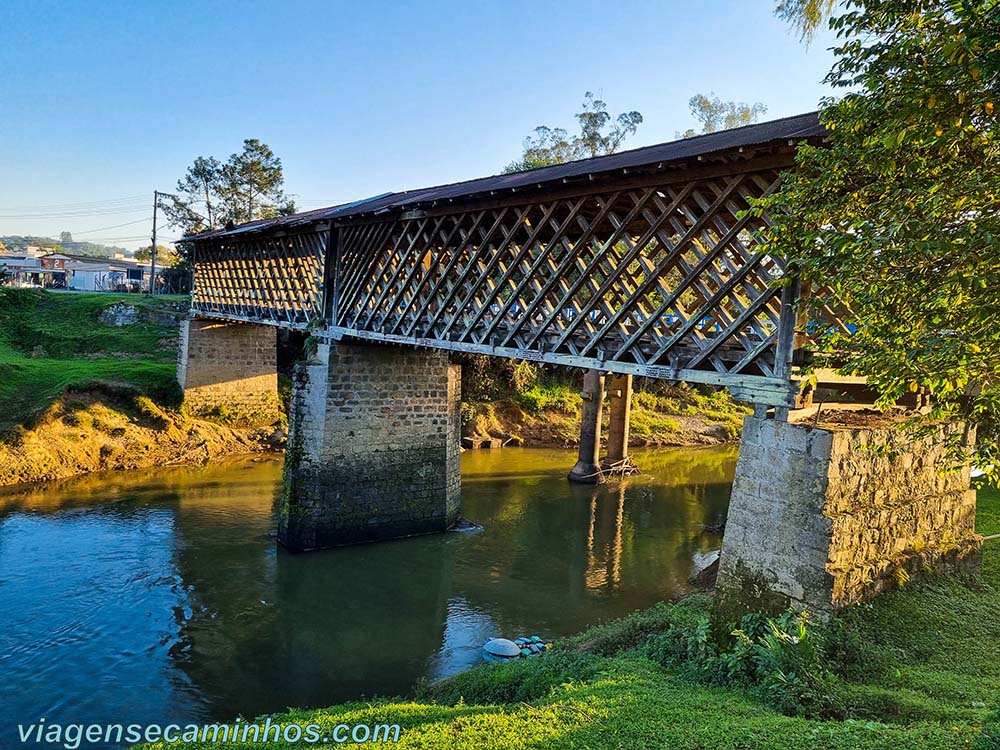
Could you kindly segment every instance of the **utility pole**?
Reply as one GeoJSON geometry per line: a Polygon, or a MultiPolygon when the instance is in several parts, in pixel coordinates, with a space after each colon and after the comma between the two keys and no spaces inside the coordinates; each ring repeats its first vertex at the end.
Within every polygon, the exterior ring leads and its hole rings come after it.
{"type": "Polygon", "coordinates": [[[157,213],[159,192],[154,189],[153,221],[152,225],[151,266],[150,289],[150,295],[155,294],[156,263],[157,247],[157,213]]]}

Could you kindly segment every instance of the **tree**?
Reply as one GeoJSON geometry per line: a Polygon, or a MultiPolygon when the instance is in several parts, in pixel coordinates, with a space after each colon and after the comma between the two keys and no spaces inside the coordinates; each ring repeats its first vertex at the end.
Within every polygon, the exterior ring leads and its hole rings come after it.
{"type": "Polygon", "coordinates": [[[565,129],[540,126],[524,142],[524,151],[520,160],[509,163],[503,172],[509,173],[558,164],[580,159],[604,155],[616,152],[625,140],[636,132],[643,119],[639,112],[632,111],[613,117],[608,113],[606,102],[596,98],[592,92],[586,92],[581,112],[576,114],[581,133],[570,136],[565,129]]]}
{"type": "MultiPolygon", "coordinates": [[[[246,139],[241,152],[232,154],[224,163],[213,157],[197,157],[178,182],[176,195],[162,195],[159,205],[166,217],[169,225],[188,235],[263,218],[295,213],[295,204],[283,191],[284,180],[281,161],[266,144],[257,139],[246,139]]],[[[173,290],[179,292],[189,291],[193,271],[189,247],[180,242],[170,273],[165,275],[173,290]]]]}
{"type": "Polygon", "coordinates": [[[163,208],[171,225],[181,228],[185,235],[217,227],[216,219],[218,195],[218,190],[221,183],[221,163],[213,157],[197,157],[185,174],[177,183],[177,195],[167,198],[163,208]]]}
{"type": "Polygon", "coordinates": [[[768,249],[786,256],[812,286],[811,305],[848,306],[856,332],[818,331],[823,363],[840,365],[844,372],[865,375],[886,406],[918,387],[930,388],[935,405],[929,419],[959,416],[978,426],[978,465],[995,473],[1000,455],[1000,161],[1000,132],[997,121],[1000,91],[1000,3],[996,0],[853,0],[830,22],[840,41],[828,83],[848,91],[840,100],[826,100],[820,117],[829,130],[829,145],[799,147],[797,172],[786,174],[781,189],[758,204],[756,211],[768,211],[775,221],[768,249]]]}
{"type": "MultiPolygon", "coordinates": [[[[712,91],[709,96],[698,94],[689,99],[689,108],[692,114],[702,125],[701,133],[711,133],[723,129],[730,129],[750,124],[757,121],[761,115],[767,113],[767,106],[759,102],[751,104],[731,101],[722,101],[712,91]]],[[[689,129],[678,137],[688,138],[697,134],[694,129],[689,129]]]]}
{"type": "Polygon", "coordinates": [[[257,219],[294,213],[295,205],[283,192],[284,179],[281,161],[268,146],[257,139],[246,139],[241,152],[232,154],[224,164],[213,157],[198,157],[178,182],[176,195],[164,197],[161,206],[170,225],[181,229],[184,234],[191,234],[232,224],[240,224],[257,219]]]}
{"type": "Polygon", "coordinates": [[[223,214],[222,219],[227,223],[241,224],[259,218],[268,218],[294,212],[294,205],[283,194],[283,175],[281,161],[268,146],[257,139],[246,139],[242,152],[233,154],[220,170],[221,179],[217,189],[222,199],[220,207],[223,214]]]}
{"type": "MultiPolygon", "coordinates": [[[[163,268],[172,266],[179,262],[180,258],[177,252],[171,248],[166,247],[161,245],[157,245],[157,249],[156,262],[159,267],[163,268]]],[[[135,251],[134,255],[134,259],[140,262],[149,262],[151,258],[151,246],[145,246],[135,251]]]]}
{"type": "Polygon", "coordinates": [[[71,233],[67,231],[60,232],[59,242],[63,244],[69,244],[73,243],[73,238],[71,233]]]}
{"type": "Polygon", "coordinates": [[[808,43],[812,41],[815,31],[831,13],[837,0],[780,0],[775,12],[778,17],[790,23],[799,34],[801,39],[808,43]]]}

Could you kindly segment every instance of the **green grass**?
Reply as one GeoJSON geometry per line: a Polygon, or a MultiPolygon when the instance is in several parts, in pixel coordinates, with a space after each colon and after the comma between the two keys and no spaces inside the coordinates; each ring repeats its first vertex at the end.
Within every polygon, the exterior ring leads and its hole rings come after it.
{"type": "Polygon", "coordinates": [[[526,390],[516,395],[517,401],[526,412],[533,414],[538,414],[549,410],[564,414],[575,415],[579,412],[581,400],[579,394],[579,389],[564,383],[544,383],[536,383],[526,390]]]}
{"type": "MultiPolygon", "coordinates": [[[[399,724],[401,748],[542,748],[548,750],[577,748],[768,749],[920,750],[979,747],[994,750],[981,730],[1000,691],[1000,543],[987,541],[981,577],[935,576],[883,595],[872,603],[851,610],[838,618],[850,648],[829,656],[841,672],[834,684],[838,699],[849,708],[851,719],[826,721],[785,716],[769,707],[757,691],[714,686],[642,657],[645,640],[673,626],[691,626],[708,615],[712,599],[700,594],[676,604],[662,604],[559,642],[558,649],[541,657],[498,666],[484,666],[417,690],[416,698],[345,704],[315,711],[293,710],[276,718],[283,723],[318,723],[328,735],[337,724],[399,724]]],[[[1000,492],[985,488],[980,490],[979,529],[984,534],[1000,533],[1000,492]]],[[[192,748],[222,747],[197,743],[175,747],[192,748]]],[[[357,747],[319,744],[312,747],[357,747]]]]}
{"type": "Polygon", "coordinates": [[[33,421],[68,390],[97,386],[133,388],[162,400],[177,399],[173,348],[164,345],[163,339],[176,335],[175,326],[142,322],[118,328],[101,325],[98,316],[106,306],[123,301],[150,312],[184,298],[150,298],[137,295],[53,293],[36,290],[0,289],[0,401],[5,407],[0,414],[0,432],[33,421]]]}

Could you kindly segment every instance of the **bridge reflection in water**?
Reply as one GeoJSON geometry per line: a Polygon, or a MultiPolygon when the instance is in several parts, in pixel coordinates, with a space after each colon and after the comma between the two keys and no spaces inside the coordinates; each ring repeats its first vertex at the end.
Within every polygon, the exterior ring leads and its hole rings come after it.
{"type": "Polygon", "coordinates": [[[464,454],[464,513],[485,526],[483,532],[434,535],[402,542],[350,547],[306,556],[289,554],[273,544],[274,498],[281,463],[242,460],[201,469],[173,469],[87,479],[0,497],[0,669],[20,690],[3,701],[6,718],[45,715],[50,720],[119,721],[126,706],[130,721],[219,719],[277,711],[289,705],[316,706],[365,695],[405,693],[419,677],[439,677],[478,662],[481,643],[488,635],[534,633],[547,637],[564,635],[688,590],[688,580],[722,543],[716,526],[725,518],[735,458],[734,449],[644,452],[636,457],[651,473],[616,486],[582,487],[564,482],[567,451],[507,449],[464,454]]]}

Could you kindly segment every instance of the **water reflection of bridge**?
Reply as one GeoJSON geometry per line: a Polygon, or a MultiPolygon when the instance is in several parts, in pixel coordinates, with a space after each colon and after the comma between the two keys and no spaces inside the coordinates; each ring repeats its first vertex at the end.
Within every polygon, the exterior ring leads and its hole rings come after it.
{"type": "MultiPolygon", "coordinates": [[[[423,674],[439,675],[476,662],[483,638],[531,630],[547,636],[568,633],[680,593],[693,570],[691,559],[702,549],[718,549],[719,537],[700,528],[724,518],[734,452],[699,452],[691,459],[676,451],[673,473],[658,471],[658,481],[614,488],[569,486],[560,471],[566,452],[510,451],[523,471],[520,477],[494,472],[501,452],[468,454],[467,513],[486,527],[485,533],[434,536],[399,544],[359,546],[313,556],[290,555],[269,542],[275,518],[271,494],[277,485],[278,465],[251,462],[120,475],[109,488],[106,478],[89,478],[0,500],[0,518],[27,515],[59,524],[67,510],[77,519],[108,517],[123,551],[151,542],[149,518],[157,518],[157,552],[106,571],[105,585],[116,600],[133,589],[122,581],[142,571],[143,606],[134,607],[143,628],[123,617],[118,625],[128,635],[110,641],[99,638],[62,659],[78,684],[95,664],[113,665],[120,678],[94,699],[110,701],[109,715],[127,702],[153,722],[173,704],[188,717],[222,718],[271,712],[287,705],[318,705],[365,695],[406,692],[423,674]],[[153,674],[139,695],[117,693],[131,686],[121,675],[153,674]],[[131,669],[119,664],[123,650],[131,654],[131,669]]],[[[47,591],[54,600],[75,598],[58,590],[47,591]]],[[[83,698],[67,686],[67,705],[83,698]]],[[[33,678],[27,673],[19,683],[30,693],[33,678]]]]}

